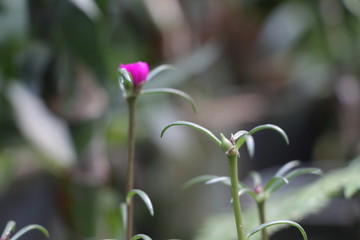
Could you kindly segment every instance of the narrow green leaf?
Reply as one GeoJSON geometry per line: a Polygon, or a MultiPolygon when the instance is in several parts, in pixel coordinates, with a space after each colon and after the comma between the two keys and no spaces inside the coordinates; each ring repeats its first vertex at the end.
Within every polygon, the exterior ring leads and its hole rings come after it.
{"type": "Polygon", "coordinates": [[[121,203],[120,206],[120,214],[122,222],[123,228],[125,230],[127,226],[127,208],[126,203],[121,203]]]}
{"type": "Polygon", "coordinates": [[[40,225],[34,224],[33,224],[24,227],[17,232],[12,238],[11,236],[11,240],[16,240],[23,235],[32,230],[38,230],[42,232],[46,237],[49,237],[49,233],[45,228],[40,225]]]}
{"type": "Polygon", "coordinates": [[[183,185],[183,189],[187,189],[199,183],[207,182],[208,181],[215,178],[217,178],[220,176],[210,175],[204,175],[200,176],[193,178],[188,181],[183,185]]]}
{"type": "Polygon", "coordinates": [[[300,161],[296,160],[292,160],[294,161],[291,161],[287,163],[283,166],[276,172],[275,177],[283,177],[285,174],[286,173],[291,169],[298,166],[299,164],[300,166],[300,161]]]}
{"type": "MultiPolygon", "coordinates": [[[[204,183],[207,185],[218,183],[221,183],[228,186],[231,186],[231,182],[228,176],[223,176],[207,175],[203,175],[194,178],[190,180],[184,184],[183,188],[186,189],[193,186],[194,185],[200,183],[204,183]]],[[[238,182],[239,194],[238,192],[239,197],[245,193],[252,197],[252,198],[256,199],[256,195],[247,185],[240,181],[238,182]]]]}
{"type": "Polygon", "coordinates": [[[251,135],[261,130],[267,129],[271,129],[274,130],[280,134],[284,139],[287,144],[289,144],[289,140],[287,134],[279,127],[275,125],[271,124],[264,124],[266,125],[261,125],[256,127],[249,131],[250,136],[251,135]]]}
{"type": "Polygon", "coordinates": [[[252,197],[256,202],[257,196],[253,190],[244,183],[242,181],[238,181],[238,189],[239,187],[238,195],[239,197],[244,194],[248,194],[251,198],[252,197]]]}
{"type": "Polygon", "coordinates": [[[257,197],[256,193],[252,190],[247,188],[243,188],[239,190],[238,195],[239,197],[243,195],[243,194],[247,194],[256,201],[257,201],[257,197]]]}
{"type": "Polygon", "coordinates": [[[269,181],[265,189],[267,191],[270,193],[274,192],[284,185],[289,183],[289,182],[295,178],[304,174],[312,174],[321,175],[322,173],[322,171],[320,169],[316,168],[299,168],[301,169],[296,169],[290,172],[283,177],[279,177],[279,178],[274,177],[273,179],[269,181]],[[272,181],[274,179],[276,180],[272,181]]]}
{"type": "Polygon", "coordinates": [[[231,186],[231,181],[229,177],[223,176],[221,177],[217,177],[209,180],[204,183],[207,185],[218,183],[221,183],[228,186],[231,186]]]}
{"type": "Polygon", "coordinates": [[[317,168],[299,168],[301,169],[296,169],[288,173],[285,177],[290,181],[299,176],[305,174],[312,174],[321,175],[322,173],[321,169],[317,168]]]}
{"type": "Polygon", "coordinates": [[[238,150],[239,150],[246,141],[247,140],[246,136],[248,135],[242,135],[241,138],[240,136],[236,142],[235,149],[238,150]]]}
{"type": "Polygon", "coordinates": [[[255,171],[251,171],[253,172],[249,172],[251,173],[249,174],[252,179],[253,179],[254,184],[255,188],[257,186],[262,186],[262,179],[259,173],[255,171]]]}
{"type": "Polygon", "coordinates": [[[13,233],[14,229],[15,231],[16,225],[15,221],[8,221],[4,230],[1,236],[1,239],[8,239],[12,231],[13,233]]]}
{"type": "Polygon", "coordinates": [[[250,157],[253,158],[255,153],[255,143],[253,137],[250,135],[245,135],[246,141],[247,146],[249,154],[250,157]]]}
{"type": "MultiPolygon", "coordinates": [[[[240,181],[238,181],[238,197],[240,197],[244,194],[247,194],[256,201],[257,197],[256,193],[244,183],[240,181]]],[[[231,199],[231,202],[233,202],[233,199],[231,199]]],[[[231,185],[230,183],[229,181],[229,185],[231,185]]]]}
{"type": "Polygon", "coordinates": [[[141,239],[146,240],[152,240],[150,237],[144,234],[138,234],[134,236],[130,239],[133,240],[141,239]]]}
{"type": "Polygon", "coordinates": [[[141,95],[158,94],[166,93],[169,94],[173,94],[181,97],[190,103],[192,107],[194,112],[196,112],[197,111],[195,102],[191,96],[184,92],[183,91],[171,88],[152,88],[150,89],[145,89],[141,91],[141,95]]]}
{"type": "Polygon", "coordinates": [[[138,189],[134,189],[129,192],[128,193],[126,197],[126,202],[129,202],[132,197],[136,194],[137,195],[142,199],[149,211],[151,216],[155,215],[154,214],[153,206],[150,199],[147,194],[143,191],[138,189]]]}
{"type": "Polygon", "coordinates": [[[244,136],[248,134],[250,132],[243,130],[241,130],[237,132],[233,135],[234,140],[237,141],[239,138],[244,136]]]}
{"type": "Polygon", "coordinates": [[[185,121],[177,121],[168,125],[163,129],[161,133],[161,136],[162,138],[167,129],[173,126],[175,126],[179,125],[191,127],[196,129],[206,134],[216,143],[220,146],[221,145],[221,141],[209,130],[197,124],[191,122],[185,121]]]}
{"type": "Polygon", "coordinates": [[[246,131],[242,130],[238,132],[232,137],[234,138],[236,142],[235,149],[238,150],[242,147],[242,145],[246,142],[247,147],[249,154],[249,156],[252,158],[254,156],[255,150],[255,143],[253,137],[246,131]]]}
{"type": "Polygon", "coordinates": [[[297,223],[292,221],[286,220],[278,220],[280,221],[275,221],[262,224],[254,229],[247,235],[246,239],[249,239],[251,236],[260,231],[263,229],[273,226],[285,224],[288,225],[295,227],[299,230],[302,235],[303,239],[306,240],[308,239],[305,230],[297,223]]]}
{"type": "Polygon", "coordinates": [[[146,81],[148,82],[152,80],[154,77],[163,72],[169,70],[175,70],[176,68],[170,65],[166,64],[162,65],[161,65],[157,67],[150,71],[150,72],[147,77],[146,81]]]}
{"type": "Polygon", "coordinates": [[[288,179],[287,179],[284,177],[272,177],[267,183],[264,188],[264,192],[265,191],[269,194],[275,191],[281,187],[282,186],[289,183],[288,179]]]}

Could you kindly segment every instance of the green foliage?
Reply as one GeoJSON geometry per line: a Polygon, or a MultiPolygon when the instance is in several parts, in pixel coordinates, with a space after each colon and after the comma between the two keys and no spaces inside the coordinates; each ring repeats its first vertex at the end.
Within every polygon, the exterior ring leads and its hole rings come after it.
{"type": "Polygon", "coordinates": [[[136,240],[140,239],[147,240],[152,240],[150,237],[144,234],[138,234],[134,236],[130,239],[132,240],[136,240]]]}
{"type": "Polygon", "coordinates": [[[126,202],[129,202],[134,195],[138,195],[143,201],[148,209],[151,216],[155,215],[154,214],[154,211],[153,206],[150,199],[147,194],[143,191],[138,189],[133,189],[127,194],[126,198],[126,202]]]}
{"type": "Polygon", "coordinates": [[[12,236],[12,232],[15,231],[16,225],[17,224],[13,221],[9,221],[6,226],[1,236],[1,239],[4,240],[16,240],[28,232],[33,230],[37,230],[41,232],[47,237],[49,237],[49,234],[47,230],[43,227],[41,225],[33,224],[26,226],[21,229],[12,236]]]}
{"type": "Polygon", "coordinates": [[[212,140],[220,146],[221,145],[221,141],[209,130],[197,124],[191,122],[185,121],[176,121],[164,127],[161,133],[161,137],[163,137],[164,133],[171,127],[176,126],[187,126],[193,128],[202,132],[209,136],[212,140]]]}
{"type": "Polygon", "coordinates": [[[279,221],[275,221],[266,223],[260,225],[254,229],[248,234],[247,235],[246,239],[250,239],[251,236],[264,229],[267,228],[274,226],[281,225],[286,225],[295,227],[299,230],[302,235],[304,240],[308,240],[307,235],[304,229],[297,223],[292,221],[284,220],[277,220],[279,221]]]}
{"type": "Polygon", "coordinates": [[[286,164],[276,172],[276,173],[268,182],[264,187],[265,195],[269,196],[274,192],[297,177],[302,175],[305,174],[315,174],[319,175],[323,172],[320,169],[316,168],[303,168],[292,170],[291,169],[297,166],[300,162],[295,160],[290,162],[286,164]]]}
{"type": "MultiPolygon", "coordinates": [[[[185,189],[192,187],[192,186],[197,184],[199,183],[208,182],[208,181],[213,179],[218,178],[218,176],[212,175],[201,175],[203,176],[198,176],[186,182],[183,186],[184,190],[185,189]]],[[[230,183],[229,181],[228,183],[230,183]]]]}
{"type": "Polygon", "coordinates": [[[236,133],[235,133],[233,137],[236,142],[235,149],[238,150],[246,141],[249,154],[252,158],[254,156],[255,148],[255,143],[253,138],[252,135],[259,131],[266,129],[274,130],[275,131],[281,135],[287,144],[289,144],[289,140],[287,134],[279,127],[275,125],[271,124],[267,124],[263,125],[260,125],[248,131],[241,130],[236,133]]]}
{"type": "MultiPolygon", "coordinates": [[[[360,178],[359,174],[360,170],[360,156],[354,160],[346,167],[333,170],[325,174],[315,182],[301,188],[292,190],[278,195],[268,200],[266,210],[268,221],[275,221],[279,219],[289,219],[293,221],[298,221],[311,214],[315,214],[325,208],[332,198],[341,195],[342,192],[346,193],[348,190],[351,194],[346,197],[352,197],[356,192],[360,190],[360,178]]],[[[218,240],[220,235],[222,240],[231,240],[235,238],[236,234],[232,214],[222,214],[210,218],[199,231],[195,240],[218,240]]],[[[249,230],[258,225],[257,210],[254,206],[246,210],[244,214],[245,223],[245,228],[249,230]]],[[[270,234],[286,226],[277,226],[268,230],[270,234]]],[[[256,235],[251,239],[255,239],[256,235]]]]}

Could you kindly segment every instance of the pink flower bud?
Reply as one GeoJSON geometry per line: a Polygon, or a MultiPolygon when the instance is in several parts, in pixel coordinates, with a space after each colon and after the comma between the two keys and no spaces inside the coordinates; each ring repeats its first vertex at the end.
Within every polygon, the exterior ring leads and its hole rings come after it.
{"type": "Polygon", "coordinates": [[[120,64],[120,68],[123,69],[124,69],[130,73],[132,77],[133,81],[133,86],[135,87],[145,82],[147,78],[149,71],[149,67],[147,63],[145,62],[135,62],[137,63],[124,64],[120,64]]]}

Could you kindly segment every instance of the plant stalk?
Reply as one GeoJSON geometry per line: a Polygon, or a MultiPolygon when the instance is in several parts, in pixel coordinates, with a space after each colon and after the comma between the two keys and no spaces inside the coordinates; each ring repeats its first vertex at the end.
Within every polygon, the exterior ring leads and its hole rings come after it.
{"type": "MultiPolygon", "coordinates": [[[[266,222],[265,215],[265,201],[260,201],[258,202],[257,203],[258,212],[259,216],[260,224],[264,224],[266,222]]],[[[262,240],[269,240],[269,237],[267,233],[266,228],[264,228],[261,230],[262,240]]]]}
{"type": "Polygon", "coordinates": [[[245,240],[243,227],[241,210],[240,199],[238,195],[239,188],[238,187],[238,173],[237,164],[238,160],[236,154],[228,156],[230,171],[231,187],[231,191],[233,202],[233,209],[234,213],[237,232],[238,240],[245,240]]]}
{"type": "MultiPolygon", "coordinates": [[[[129,113],[128,132],[128,148],[127,177],[126,190],[126,194],[130,192],[134,187],[134,180],[135,146],[135,139],[136,117],[136,111],[135,107],[136,103],[136,96],[132,96],[127,98],[128,109],[129,113]]],[[[126,232],[127,240],[131,239],[133,235],[133,212],[134,210],[132,197],[127,203],[127,219],[126,232]]]]}

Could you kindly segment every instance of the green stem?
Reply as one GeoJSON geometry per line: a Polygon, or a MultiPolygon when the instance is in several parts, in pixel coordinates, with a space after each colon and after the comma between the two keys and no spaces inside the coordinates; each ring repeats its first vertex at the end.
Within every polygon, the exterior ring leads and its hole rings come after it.
{"type": "MultiPolygon", "coordinates": [[[[266,219],[265,218],[265,201],[260,201],[258,202],[257,203],[258,213],[259,215],[260,225],[265,223],[266,219]]],[[[266,228],[263,228],[261,231],[262,236],[262,240],[269,240],[269,237],[267,233],[266,228]]]]}
{"type": "Polygon", "coordinates": [[[238,195],[239,188],[238,187],[238,178],[237,159],[238,161],[236,154],[228,156],[230,170],[231,186],[231,190],[233,202],[233,208],[235,219],[237,232],[238,240],[243,240],[245,239],[244,234],[241,210],[240,199],[238,195]]]}
{"type": "MultiPolygon", "coordinates": [[[[129,114],[128,137],[128,154],[127,177],[126,194],[130,192],[134,187],[134,173],[135,151],[135,135],[136,119],[135,110],[136,100],[136,96],[132,97],[128,97],[127,99],[129,114]]],[[[126,232],[127,240],[131,239],[133,235],[133,202],[132,197],[127,203],[127,230],[126,232]]]]}

